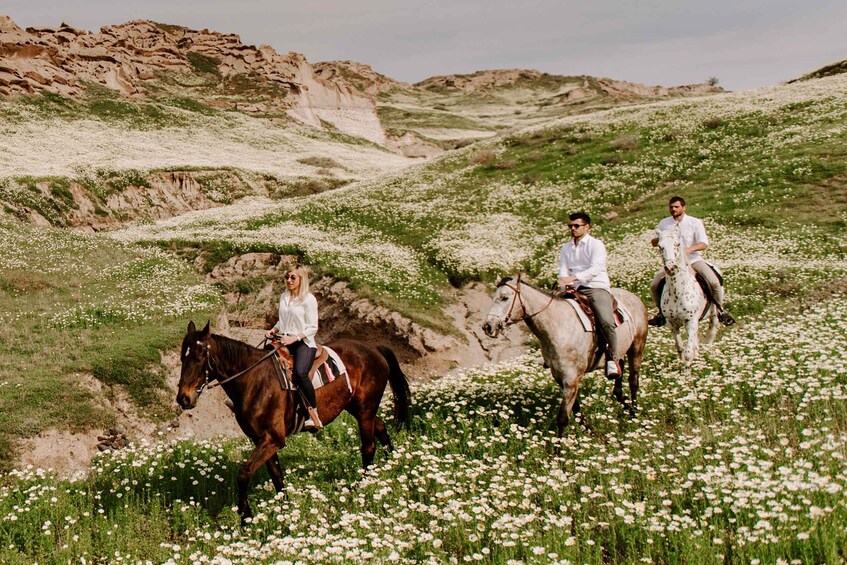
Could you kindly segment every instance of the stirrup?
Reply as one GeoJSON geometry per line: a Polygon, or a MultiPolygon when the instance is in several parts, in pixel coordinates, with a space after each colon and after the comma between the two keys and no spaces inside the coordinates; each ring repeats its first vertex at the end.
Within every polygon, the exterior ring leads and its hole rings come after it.
{"type": "Polygon", "coordinates": [[[665,325],[667,321],[665,317],[662,313],[658,313],[658,314],[649,320],[648,321],[648,325],[655,327],[661,327],[665,325]]]}
{"type": "Polygon", "coordinates": [[[722,309],[720,310],[718,317],[720,322],[725,326],[730,326],[736,323],[736,321],[729,313],[722,309]]]}
{"type": "Polygon", "coordinates": [[[617,362],[611,359],[606,361],[605,370],[607,380],[608,379],[616,379],[621,376],[621,371],[617,362]]]}
{"type": "Polygon", "coordinates": [[[306,409],[310,418],[304,421],[304,427],[309,428],[317,429],[321,429],[323,425],[319,417],[316,409],[309,406],[307,406],[306,409]]]}

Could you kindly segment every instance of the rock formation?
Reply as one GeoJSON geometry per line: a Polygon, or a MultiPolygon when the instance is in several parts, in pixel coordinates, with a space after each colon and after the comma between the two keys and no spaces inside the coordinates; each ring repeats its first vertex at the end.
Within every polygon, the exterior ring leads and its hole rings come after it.
{"type": "Polygon", "coordinates": [[[372,98],[359,91],[339,75],[319,77],[302,54],[280,54],[268,46],[245,46],[236,35],[163,24],[142,20],[101,28],[99,34],[79,31],[63,23],[57,28],[19,28],[8,16],[0,16],[0,94],[31,94],[43,91],[69,96],[82,96],[88,83],[101,85],[130,97],[154,96],[154,91],[198,98],[213,106],[256,112],[279,110],[308,125],[321,128],[321,121],[330,123],[340,131],[365,138],[380,144],[385,142],[372,98]]]}
{"type": "Polygon", "coordinates": [[[314,66],[317,76],[326,80],[332,80],[336,77],[340,77],[357,88],[361,92],[375,97],[380,94],[394,90],[413,90],[412,85],[392,79],[375,71],[368,65],[352,61],[317,62],[314,66]]]}
{"type": "Polygon", "coordinates": [[[415,84],[415,87],[431,90],[443,90],[469,93],[490,93],[498,89],[514,87],[543,88],[561,91],[563,103],[576,101],[591,97],[604,95],[619,98],[631,97],[656,98],[684,95],[697,95],[724,92],[720,87],[704,84],[688,85],[672,87],[650,86],[631,82],[585,76],[571,77],[552,75],[534,70],[511,69],[480,71],[466,75],[453,75],[435,76],[415,84]]]}

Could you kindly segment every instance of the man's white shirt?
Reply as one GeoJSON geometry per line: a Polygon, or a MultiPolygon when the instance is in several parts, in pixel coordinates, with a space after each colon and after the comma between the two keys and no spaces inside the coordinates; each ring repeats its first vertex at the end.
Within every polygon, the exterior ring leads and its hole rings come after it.
{"type": "Polygon", "coordinates": [[[605,246],[601,241],[586,233],[576,246],[572,240],[564,244],[560,252],[559,273],[559,278],[573,276],[577,277],[574,286],[579,287],[610,289],[610,283],[606,269],[606,260],[607,256],[605,246]]]}
{"type": "MultiPolygon", "coordinates": [[[[709,241],[702,221],[698,219],[685,214],[678,223],[670,216],[660,221],[657,228],[660,232],[672,228],[676,225],[679,225],[680,235],[680,241],[683,249],[687,249],[697,243],[705,243],[708,247],[709,241]]],[[[688,263],[692,264],[703,259],[699,250],[688,254],[688,263]]]]}

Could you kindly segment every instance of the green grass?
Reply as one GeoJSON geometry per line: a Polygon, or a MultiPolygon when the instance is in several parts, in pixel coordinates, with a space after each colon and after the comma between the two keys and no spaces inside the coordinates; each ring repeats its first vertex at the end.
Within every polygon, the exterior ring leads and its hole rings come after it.
{"type": "Polygon", "coordinates": [[[194,71],[203,74],[209,74],[214,75],[220,78],[220,72],[218,67],[221,61],[215,57],[206,55],[196,51],[191,51],[186,55],[194,71]]]}
{"type": "Polygon", "coordinates": [[[0,381],[4,388],[0,398],[0,467],[7,468],[12,464],[16,441],[51,428],[79,431],[112,424],[115,415],[79,382],[87,374],[111,388],[123,390],[146,416],[157,420],[170,414],[160,355],[180,341],[188,317],[208,317],[215,309],[211,291],[205,297],[186,295],[185,289],[200,282],[199,277],[167,258],[116,244],[109,240],[66,234],[55,230],[1,223],[5,246],[0,277],[0,320],[0,381]]]}
{"type": "Polygon", "coordinates": [[[304,434],[291,438],[281,454],[288,487],[285,495],[275,496],[264,469],[257,474],[250,500],[256,514],[251,524],[241,529],[233,506],[238,468],[251,449],[245,440],[189,441],[127,450],[98,460],[87,478],[72,483],[28,473],[7,477],[0,501],[0,559],[77,561],[80,557],[186,563],[213,555],[239,563],[298,559],[304,547],[315,562],[388,561],[393,551],[401,562],[469,560],[487,563],[568,561],[583,563],[697,562],[706,563],[793,560],[804,562],[840,562],[847,551],[843,430],[847,422],[847,407],[840,392],[845,388],[845,295],[827,295],[823,300],[776,309],[726,333],[719,348],[704,354],[691,380],[681,377],[667,332],[651,334],[643,368],[639,418],[632,420],[609,397],[609,385],[601,378],[586,377],[581,388],[582,407],[593,431],[572,424],[562,441],[552,438],[560,392],[532,353],[514,362],[416,385],[410,428],[390,430],[397,452],[378,451],[373,472],[360,475],[356,422],[346,415],[314,436],[304,434]],[[834,337],[828,342],[815,338],[823,330],[834,337]]]}
{"type": "MultiPolygon", "coordinates": [[[[0,561],[150,560],[188,562],[212,555],[235,560],[387,561],[395,550],[404,561],[431,561],[639,563],[643,557],[657,563],[835,562],[847,557],[844,430],[847,425],[845,258],[847,107],[838,92],[807,97],[775,91],[763,99],[658,106],[563,122],[483,143],[395,177],[362,184],[354,190],[316,195],[243,222],[238,237],[170,238],[156,243],[192,261],[202,255],[208,270],[236,254],[254,250],[299,254],[317,273],[348,281],[359,293],[439,329],[449,322],[439,313],[450,284],[492,279],[500,270],[521,268],[549,283],[568,212],[584,208],[594,217],[593,232],[608,243],[615,282],[646,297],[648,284],[658,259],[644,237],[666,213],[667,197],[682,193],[692,215],[706,219],[717,255],[725,260],[731,310],[740,321],[695,363],[693,378],[682,377],[668,331],[651,331],[643,370],[639,420],[631,420],[608,399],[608,384],[600,377],[584,380],[580,399],[594,431],[589,434],[572,425],[561,443],[551,437],[560,393],[532,354],[522,360],[417,385],[411,428],[395,432],[396,454],[379,453],[373,474],[359,475],[355,425],[346,417],[313,436],[294,437],[283,453],[290,486],[286,498],[273,496],[263,473],[251,498],[258,518],[242,530],[232,509],[234,477],[249,448],[242,442],[185,443],[131,450],[98,461],[89,478],[73,483],[26,472],[0,479],[0,561]],[[282,225],[320,230],[334,237],[317,245],[305,239],[286,244],[264,239],[265,229],[282,225]],[[507,261],[500,258],[517,248],[526,252],[507,261]]],[[[6,243],[0,279],[0,459],[9,461],[17,439],[50,427],[81,429],[104,425],[112,416],[74,381],[83,373],[124,390],[151,415],[165,410],[158,352],[177,343],[186,318],[211,312],[213,299],[174,315],[167,307],[200,278],[156,252],[52,231],[1,225],[6,243]]],[[[14,189],[35,196],[43,180],[56,203],[66,201],[69,186],[60,180],[21,179],[14,189]]],[[[219,220],[205,218],[210,235],[226,223],[226,209],[219,220]]],[[[62,102],[47,99],[44,111],[59,111],[62,102]]],[[[253,292],[260,281],[244,281],[238,289],[253,292]]]]}
{"type": "Polygon", "coordinates": [[[430,129],[436,128],[459,129],[478,131],[488,131],[492,129],[489,125],[480,120],[476,120],[456,114],[445,112],[438,112],[415,109],[407,109],[388,106],[378,106],[378,115],[384,127],[397,130],[403,130],[423,128],[430,129]]]}

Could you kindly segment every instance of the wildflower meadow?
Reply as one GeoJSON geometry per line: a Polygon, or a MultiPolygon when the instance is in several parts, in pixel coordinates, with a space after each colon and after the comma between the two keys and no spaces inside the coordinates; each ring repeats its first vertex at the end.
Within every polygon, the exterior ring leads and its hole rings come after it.
{"type": "Polygon", "coordinates": [[[601,376],[588,376],[581,391],[583,408],[592,428],[590,433],[574,425],[560,441],[553,433],[559,392],[534,352],[507,363],[470,370],[414,386],[414,412],[411,429],[394,432],[395,452],[378,451],[375,468],[361,473],[353,418],[341,419],[317,435],[296,436],[281,453],[288,480],[285,492],[277,495],[264,474],[253,499],[259,509],[249,525],[241,529],[233,504],[237,464],[251,448],[246,441],[214,441],[140,445],[96,460],[88,477],[74,481],[58,480],[41,470],[26,469],[6,475],[0,497],[0,559],[66,562],[243,563],[379,562],[488,563],[679,562],[798,563],[842,561],[847,541],[847,463],[845,459],[847,294],[841,293],[802,306],[785,305],[729,332],[697,361],[692,377],[682,378],[668,332],[652,332],[647,349],[638,417],[631,419],[609,396],[609,386],[601,376]]]}
{"type": "MultiPolygon", "coordinates": [[[[34,283],[4,277],[4,359],[14,359],[18,370],[0,369],[0,394],[9,395],[0,422],[23,432],[36,426],[28,417],[7,415],[13,401],[29,407],[33,390],[52,401],[66,388],[48,380],[49,365],[41,363],[28,389],[21,352],[40,351],[54,335],[74,370],[121,375],[102,342],[121,339],[122,328],[170,336],[172,348],[187,316],[215,311],[217,292],[166,250],[188,248],[298,253],[321,274],[344,280],[375,299],[391,300],[410,313],[436,311],[446,304],[452,287],[521,269],[541,284],[552,281],[568,212],[585,208],[596,219],[591,232],[606,240],[612,281],[648,299],[648,286],[660,259],[648,240],[671,195],[684,194],[691,214],[703,218],[712,241],[708,254],[727,274],[727,304],[739,324],[721,329],[716,344],[703,348],[689,376],[683,374],[668,328],[650,330],[642,371],[638,413],[633,418],[610,398],[611,386],[599,373],[585,376],[579,398],[590,430],[573,423],[561,439],[554,435],[560,392],[532,344],[518,359],[416,380],[412,385],[412,417],[409,427],[391,430],[394,452],[378,448],[374,467],[362,472],[355,420],[345,416],[315,434],[296,435],[280,453],[287,487],[278,495],[262,469],[250,496],[256,515],[242,528],[234,505],[237,470],[252,448],[247,440],[144,442],[95,458],[88,473],[69,479],[36,467],[10,470],[0,476],[0,563],[504,563],[735,563],[768,564],[839,563],[847,560],[847,218],[843,196],[847,134],[847,80],[844,75],[754,91],[628,107],[568,118],[478,143],[411,169],[317,195],[280,201],[250,197],[228,206],[90,236],[0,225],[8,244],[0,267],[34,274],[34,283]],[[39,350],[8,329],[32,327],[39,350]],[[492,159],[474,159],[484,149],[492,159]],[[79,290],[67,281],[87,281],[79,290]]],[[[129,370],[120,384],[134,388],[137,401],[153,410],[163,385],[129,370]]],[[[82,427],[98,419],[92,409],[82,417],[56,420],[82,427]]],[[[148,357],[169,346],[149,338],[148,357]]],[[[386,397],[381,410],[390,420],[391,402],[386,397]]]]}

